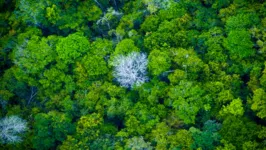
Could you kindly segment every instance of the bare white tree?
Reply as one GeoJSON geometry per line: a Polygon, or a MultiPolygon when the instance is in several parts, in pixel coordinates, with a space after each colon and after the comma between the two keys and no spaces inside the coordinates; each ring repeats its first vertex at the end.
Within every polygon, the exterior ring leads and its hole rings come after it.
{"type": "Polygon", "coordinates": [[[21,137],[19,135],[27,130],[27,123],[26,121],[22,119],[17,116],[9,116],[11,117],[6,117],[1,119],[0,122],[0,143],[17,143],[22,141],[21,137]]]}
{"type": "Polygon", "coordinates": [[[131,89],[134,85],[138,86],[147,81],[148,79],[148,77],[146,75],[147,66],[148,62],[146,54],[134,52],[133,52],[126,56],[120,55],[114,58],[113,66],[115,67],[113,74],[117,81],[124,87],[131,87],[131,89]]]}

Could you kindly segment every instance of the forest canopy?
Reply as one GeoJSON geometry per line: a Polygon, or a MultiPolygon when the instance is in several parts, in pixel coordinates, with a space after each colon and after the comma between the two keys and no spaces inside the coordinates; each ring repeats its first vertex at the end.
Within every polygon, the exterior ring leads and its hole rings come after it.
{"type": "Polygon", "coordinates": [[[1,0],[0,6],[0,149],[9,150],[16,149],[20,150],[31,149],[46,150],[50,149],[67,150],[170,150],[266,150],[266,2],[262,0],[38,0],[1,0]]]}

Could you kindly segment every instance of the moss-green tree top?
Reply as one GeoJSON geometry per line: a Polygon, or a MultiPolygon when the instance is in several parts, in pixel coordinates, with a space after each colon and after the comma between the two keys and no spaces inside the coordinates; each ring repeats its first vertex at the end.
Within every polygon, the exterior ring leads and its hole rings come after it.
{"type": "Polygon", "coordinates": [[[81,34],[80,33],[77,33],[69,35],[67,37],[59,39],[58,43],[56,46],[56,51],[58,55],[59,60],[57,61],[62,61],[66,64],[69,64],[75,62],[76,58],[77,59],[83,54],[89,51],[90,47],[90,43],[89,43],[88,39],[81,34]]]}
{"type": "Polygon", "coordinates": [[[251,40],[251,36],[248,31],[241,29],[243,30],[238,30],[230,31],[227,38],[225,40],[224,45],[228,50],[231,58],[234,59],[242,59],[250,57],[254,55],[255,54],[255,50],[253,48],[253,44],[251,40]]]}

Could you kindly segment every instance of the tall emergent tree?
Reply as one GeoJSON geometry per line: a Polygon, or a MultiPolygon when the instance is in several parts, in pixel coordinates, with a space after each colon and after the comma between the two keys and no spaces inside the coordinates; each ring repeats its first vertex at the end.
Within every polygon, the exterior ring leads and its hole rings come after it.
{"type": "Polygon", "coordinates": [[[0,121],[0,143],[17,143],[22,141],[22,139],[19,135],[23,133],[27,130],[27,123],[26,121],[22,119],[17,116],[11,116],[3,118],[0,121]]]}
{"type": "Polygon", "coordinates": [[[126,56],[120,55],[116,57],[113,63],[113,65],[115,68],[115,69],[113,74],[117,81],[124,87],[133,87],[134,85],[138,86],[147,81],[148,79],[148,77],[146,75],[147,63],[148,63],[147,59],[146,54],[133,52],[126,56]]]}

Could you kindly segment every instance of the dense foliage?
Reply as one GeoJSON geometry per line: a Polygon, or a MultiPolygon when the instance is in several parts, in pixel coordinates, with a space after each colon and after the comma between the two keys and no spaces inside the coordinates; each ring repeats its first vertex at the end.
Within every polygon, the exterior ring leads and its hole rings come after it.
{"type": "Polygon", "coordinates": [[[23,149],[96,150],[128,149],[139,150],[167,150],[214,150],[266,150],[266,9],[266,2],[261,0],[77,0],[1,0],[0,4],[0,139],[0,149],[23,149]]]}

